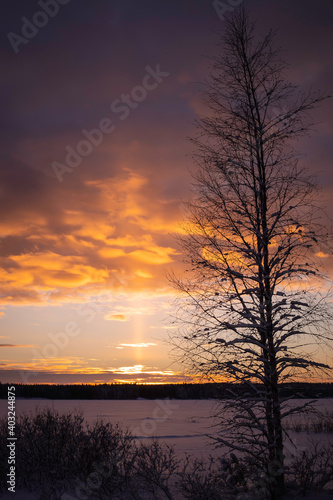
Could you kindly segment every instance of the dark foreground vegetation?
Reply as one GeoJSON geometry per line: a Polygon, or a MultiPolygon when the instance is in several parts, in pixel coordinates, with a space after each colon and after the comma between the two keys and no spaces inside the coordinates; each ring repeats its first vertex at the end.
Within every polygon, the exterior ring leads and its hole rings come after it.
{"type": "MultiPolygon", "coordinates": [[[[91,399],[130,400],[139,398],[152,399],[172,398],[177,399],[227,399],[244,394],[248,391],[247,386],[242,384],[214,383],[207,383],[203,384],[171,384],[151,385],[129,384],[106,384],[90,385],[86,384],[78,385],[15,384],[17,397],[32,398],[65,399],[91,399]]],[[[288,397],[313,399],[333,397],[333,383],[289,383],[280,385],[280,393],[281,397],[288,397]]],[[[7,388],[9,384],[4,384],[0,383],[0,399],[7,399],[7,388]]]]}
{"type": "MultiPolygon", "coordinates": [[[[143,443],[118,426],[98,421],[91,425],[86,424],[81,413],[61,414],[53,410],[45,409],[33,415],[24,414],[18,418],[16,428],[16,490],[21,489],[36,493],[38,500],[56,500],[60,498],[138,500],[226,500],[230,499],[247,500],[268,498],[269,485],[273,478],[270,471],[261,469],[238,458],[232,453],[205,463],[189,457],[181,460],[172,448],[151,439],[143,443]]],[[[293,456],[286,470],[288,492],[294,494],[293,498],[299,498],[308,490],[319,492],[325,491],[333,477],[333,460],[331,451],[326,445],[314,447],[293,456]]],[[[0,492],[7,491],[6,476],[8,470],[7,421],[4,417],[0,422],[0,492]]]]}

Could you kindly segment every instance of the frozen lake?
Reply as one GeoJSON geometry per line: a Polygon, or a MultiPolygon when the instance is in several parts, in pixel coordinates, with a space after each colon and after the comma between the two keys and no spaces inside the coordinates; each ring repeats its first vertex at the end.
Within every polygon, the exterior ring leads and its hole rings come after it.
{"type": "MultiPolygon", "coordinates": [[[[198,457],[206,457],[210,454],[221,453],[221,449],[214,451],[210,437],[214,432],[212,425],[213,421],[210,417],[214,409],[215,400],[74,400],[16,399],[16,414],[19,415],[24,412],[33,413],[37,410],[47,407],[52,408],[60,412],[66,412],[75,410],[82,411],[86,420],[91,423],[98,418],[113,423],[119,422],[122,427],[127,427],[134,435],[143,440],[157,437],[162,441],[174,446],[179,454],[189,453],[198,457]]],[[[292,432],[292,437],[300,449],[306,448],[309,438],[322,439],[324,435],[332,440],[332,435],[322,434],[312,435],[305,432],[297,433],[292,432]]],[[[322,399],[317,401],[316,406],[322,410],[333,411],[333,399],[322,399]]],[[[0,416],[7,415],[7,400],[0,400],[0,416]]],[[[306,400],[293,400],[291,404],[298,404],[306,400]]]]}
{"type": "MultiPolygon", "coordinates": [[[[97,419],[102,419],[107,422],[118,423],[123,427],[127,427],[134,435],[143,440],[158,437],[162,441],[174,445],[178,452],[188,452],[196,455],[207,454],[211,451],[210,441],[207,435],[211,433],[210,425],[211,421],[209,418],[215,401],[211,400],[76,400],[16,399],[16,416],[24,412],[33,413],[38,409],[51,408],[64,413],[75,410],[82,411],[86,421],[91,423],[97,419]]],[[[0,400],[0,416],[7,415],[7,400],[0,400]]]]}

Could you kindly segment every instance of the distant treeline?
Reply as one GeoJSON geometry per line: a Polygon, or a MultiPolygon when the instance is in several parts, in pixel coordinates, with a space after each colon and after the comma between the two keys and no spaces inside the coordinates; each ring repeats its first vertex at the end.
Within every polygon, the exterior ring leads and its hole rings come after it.
{"type": "MultiPolygon", "coordinates": [[[[219,398],[226,399],[232,398],[239,395],[244,395],[248,392],[248,388],[241,384],[215,383],[191,384],[184,383],[182,384],[140,385],[141,384],[101,384],[91,385],[87,384],[77,385],[15,384],[16,390],[16,397],[29,398],[70,399],[70,400],[81,399],[89,400],[94,399],[127,400],[131,400],[139,398],[152,399],[174,398],[175,399],[215,399],[219,398]]],[[[291,383],[281,386],[281,397],[310,398],[324,398],[333,397],[333,383],[291,383]]],[[[7,399],[7,387],[12,384],[0,384],[0,399],[7,399]]]]}

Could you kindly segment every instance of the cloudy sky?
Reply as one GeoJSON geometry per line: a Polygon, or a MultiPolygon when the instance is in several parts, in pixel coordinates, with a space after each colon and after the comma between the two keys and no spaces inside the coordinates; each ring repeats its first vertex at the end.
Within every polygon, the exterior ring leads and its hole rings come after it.
{"type": "MultiPolygon", "coordinates": [[[[210,0],[149,1],[117,0],[63,0],[55,7],[45,0],[49,15],[41,14],[43,1],[14,0],[1,6],[1,104],[0,245],[0,381],[5,382],[103,382],[136,380],[142,382],[180,381],[181,369],[169,356],[170,348],[164,342],[167,336],[173,293],[165,277],[168,270],[181,268],[181,256],[174,237],[184,214],[181,201],[188,196],[190,187],[191,145],[187,138],[193,134],[195,115],[204,111],[198,89],[208,73],[209,57],[216,52],[217,33],[225,28],[210,0]]],[[[259,35],[270,27],[278,30],[275,43],[285,50],[284,57],[290,64],[288,75],[292,82],[306,89],[332,90],[333,3],[328,0],[278,0],[244,0],[258,26],[259,35]]],[[[299,149],[306,154],[304,161],[311,171],[317,172],[329,216],[333,219],[332,118],[332,99],[314,113],[317,124],[311,137],[300,141],[299,149]]],[[[328,269],[333,268],[329,250],[324,258],[328,269]]]]}

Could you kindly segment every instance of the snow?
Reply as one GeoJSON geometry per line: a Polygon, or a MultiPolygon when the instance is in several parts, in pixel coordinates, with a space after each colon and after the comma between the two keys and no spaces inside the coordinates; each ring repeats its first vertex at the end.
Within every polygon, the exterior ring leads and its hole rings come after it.
{"type": "MultiPolygon", "coordinates": [[[[176,450],[181,453],[189,452],[197,456],[209,455],[213,450],[210,445],[211,441],[207,435],[215,433],[212,429],[213,419],[209,417],[214,411],[216,400],[146,400],[142,399],[132,400],[78,400],[16,399],[16,415],[18,416],[24,412],[31,413],[44,408],[51,408],[63,413],[75,410],[82,411],[86,421],[91,423],[98,419],[113,423],[119,422],[121,426],[130,429],[134,435],[142,439],[149,439],[153,437],[158,437],[167,444],[174,445],[176,450]]],[[[324,411],[333,411],[333,398],[321,399],[316,402],[316,407],[324,411]]],[[[0,417],[7,415],[7,400],[0,400],[0,417]]],[[[311,400],[305,400],[293,399],[288,402],[288,406],[298,406],[311,400]]],[[[295,438],[299,440],[301,435],[305,433],[295,434],[295,438]]]]}
{"type": "MultiPolygon", "coordinates": [[[[64,413],[75,410],[82,411],[87,422],[91,423],[98,419],[113,423],[119,422],[122,427],[127,427],[139,440],[147,440],[157,436],[161,441],[174,446],[179,455],[183,456],[187,453],[199,458],[206,458],[210,455],[221,455],[224,449],[214,449],[209,438],[214,432],[212,425],[213,421],[210,415],[214,412],[215,400],[146,400],[142,399],[134,400],[52,400],[16,399],[16,416],[24,412],[33,413],[44,408],[50,408],[64,413]]],[[[304,432],[297,433],[292,431],[288,431],[292,438],[295,446],[286,443],[286,457],[299,453],[306,449],[313,441],[333,444],[333,435],[325,433],[319,434],[308,434],[304,432]]],[[[316,406],[323,411],[333,411],[333,399],[328,399],[317,400],[316,406]]],[[[34,496],[24,492],[16,492],[14,497],[18,500],[35,500],[34,496]]],[[[0,417],[7,416],[7,400],[0,400],[0,417]]],[[[311,400],[299,400],[293,399],[288,404],[297,406],[311,400]]],[[[316,494],[316,496],[305,496],[308,500],[332,498],[316,494]]],[[[9,500],[13,495],[9,493],[0,497],[4,500],[9,500]]]]}
{"type": "MultiPolygon", "coordinates": [[[[64,413],[75,410],[82,411],[87,422],[91,423],[97,419],[102,419],[107,422],[120,423],[122,427],[126,427],[132,431],[135,436],[140,436],[140,439],[149,439],[153,437],[158,437],[167,444],[174,445],[176,450],[183,454],[187,452],[192,453],[199,457],[203,453],[209,454],[208,446],[210,441],[207,436],[210,431],[210,421],[208,417],[216,400],[100,400],[52,400],[16,399],[16,414],[19,415],[23,412],[34,413],[36,409],[51,408],[64,413]]],[[[0,417],[7,415],[7,403],[4,399],[0,401],[0,417]]]]}

